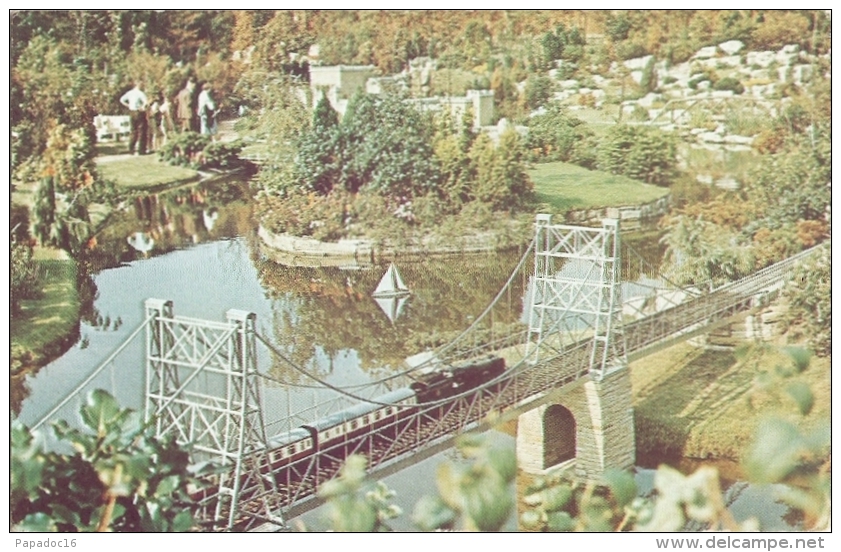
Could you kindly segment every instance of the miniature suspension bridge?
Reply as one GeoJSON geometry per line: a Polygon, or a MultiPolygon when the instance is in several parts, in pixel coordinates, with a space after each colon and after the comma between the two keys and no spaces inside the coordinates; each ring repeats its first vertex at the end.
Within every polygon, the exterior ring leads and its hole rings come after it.
{"type": "Polygon", "coordinates": [[[318,504],[316,493],[321,484],[334,477],[349,454],[363,454],[373,475],[384,476],[451,446],[455,436],[466,431],[488,429],[492,420],[521,414],[541,405],[554,390],[585,381],[599,381],[652,351],[707,332],[738,314],[767,302],[788,280],[797,266],[815,250],[808,250],[738,280],[706,292],[674,286],[653,267],[644,297],[622,297],[622,262],[645,261],[621,243],[618,220],[605,220],[599,229],[553,224],[549,215],[537,215],[534,239],[493,301],[459,336],[428,354],[425,360],[363,388],[338,388],[306,372],[258,330],[254,313],[229,309],[225,321],[210,321],[175,315],[172,301],[151,299],[145,302],[145,319],[116,350],[33,428],[52,420],[66,403],[87,389],[105,367],[114,365],[130,342],[145,334],[145,413],[159,436],[175,435],[179,443],[191,445],[194,455],[225,466],[201,495],[203,519],[210,530],[249,530],[267,524],[281,529],[289,518],[318,504]],[[272,420],[266,420],[257,350],[261,348],[335,392],[337,398],[319,408],[321,418],[340,415],[348,430],[343,439],[325,440],[307,453],[292,451],[288,460],[279,460],[295,434],[303,447],[306,439],[301,426],[316,427],[320,422],[311,411],[290,416],[285,430],[271,432],[272,420]],[[408,401],[398,390],[410,388],[421,376],[486,358],[504,358],[505,370],[440,398],[408,401]],[[530,280],[517,330],[496,323],[495,311],[509,299],[512,282],[524,275],[530,280]]]}

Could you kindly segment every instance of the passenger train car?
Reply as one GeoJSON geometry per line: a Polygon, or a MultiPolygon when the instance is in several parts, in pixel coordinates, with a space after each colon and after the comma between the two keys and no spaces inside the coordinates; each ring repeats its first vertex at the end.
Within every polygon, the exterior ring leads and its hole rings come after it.
{"type": "Polygon", "coordinates": [[[505,363],[503,358],[490,356],[467,364],[445,367],[420,376],[408,387],[395,390],[376,398],[372,402],[359,404],[272,438],[269,442],[269,460],[273,470],[277,470],[323,450],[336,448],[343,444],[348,444],[358,437],[388,425],[417,411],[417,407],[464,393],[476,388],[505,373],[505,363]]]}

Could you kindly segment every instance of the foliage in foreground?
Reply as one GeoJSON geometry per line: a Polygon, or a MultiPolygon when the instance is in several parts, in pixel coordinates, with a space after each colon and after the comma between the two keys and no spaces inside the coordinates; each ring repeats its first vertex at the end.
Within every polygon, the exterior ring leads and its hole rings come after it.
{"type": "Polygon", "coordinates": [[[43,433],[30,430],[18,421],[13,422],[11,432],[11,485],[10,506],[12,531],[46,531],[87,532],[91,531],[150,532],[188,531],[196,527],[187,486],[198,483],[190,471],[189,455],[171,439],[160,440],[152,436],[139,413],[128,409],[121,409],[114,398],[104,390],[95,390],[88,395],[79,412],[84,430],[72,428],[63,420],[52,424],[52,431],[61,448],[72,448],[73,454],[48,450],[43,433]]]}
{"type": "MultiPolygon", "coordinates": [[[[755,518],[737,520],[724,500],[717,469],[704,465],[688,476],[664,464],[655,472],[653,496],[640,496],[633,474],[619,470],[608,470],[600,482],[581,482],[565,473],[534,478],[525,490],[519,522],[522,530],[557,532],[580,531],[631,531],[664,532],[689,530],[756,531],[763,529],[755,518]]],[[[425,496],[416,505],[411,519],[420,530],[499,531],[509,519],[514,507],[510,485],[517,471],[513,450],[490,448],[481,435],[462,435],[456,449],[471,462],[465,466],[443,463],[436,476],[437,496],[425,496]]],[[[780,484],[776,497],[804,515],[804,529],[825,529],[829,522],[831,477],[829,470],[829,423],[820,423],[812,430],[804,431],[788,421],[777,418],[763,419],[744,455],[743,466],[748,479],[757,484],[780,484]]],[[[379,481],[374,488],[365,482],[365,459],[354,455],[348,459],[340,477],[322,488],[320,495],[328,500],[330,526],[337,531],[390,531],[387,521],[402,514],[398,507],[388,502],[395,494],[379,481]]],[[[794,405],[801,416],[809,416],[814,399],[810,388],[794,377],[808,368],[812,353],[798,346],[781,349],[790,362],[776,366],[774,372],[759,374],[748,397],[750,401],[773,400],[794,405]]],[[[745,347],[738,355],[748,358],[753,350],[745,347]]]]}
{"type": "Polygon", "coordinates": [[[830,242],[811,259],[798,269],[784,293],[790,302],[789,315],[789,323],[803,326],[803,332],[808,338],[810,346],[814,348],[816,354],[825,356],[831,354],[831,246],[830,242]]]}

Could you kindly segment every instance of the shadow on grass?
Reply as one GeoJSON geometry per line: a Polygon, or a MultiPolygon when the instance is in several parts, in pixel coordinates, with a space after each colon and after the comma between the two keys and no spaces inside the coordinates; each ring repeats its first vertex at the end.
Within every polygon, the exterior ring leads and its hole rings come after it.
{"type": "Polygon", "coordinates": [[[727,350],[705,350],[665,380],[646,392],[646,396],[635,408],[635,429],[637,445],[637,464],[648,467],[656,467],[660,462],[677,460],[683,457],[684,448],[692,428],[713,414],[713,410],[720,407],[721,394],[727,394],[728,384],[721,385],[725,375],[736,363],[734,352],[727,350]]]}

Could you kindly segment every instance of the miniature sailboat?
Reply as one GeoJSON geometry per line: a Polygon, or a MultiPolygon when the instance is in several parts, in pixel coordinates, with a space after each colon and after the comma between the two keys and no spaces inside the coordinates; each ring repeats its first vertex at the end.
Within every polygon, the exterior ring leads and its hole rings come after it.
{"type": "Polygon", "coordinates": [[[376,298],[379,297],[391,297],[409,294],[410,292],[408,288],[403,281],[394,264],[391,263],[386,272],[380,281],[372,295],[376,298]]]}
{"type": "Polygon", "coordinates": [[[410,291],[403,281],[393,262],[389,267],[372,295],[377,303],[392,323],[399,317],[406,301],[407,301],[410,291]]]}

